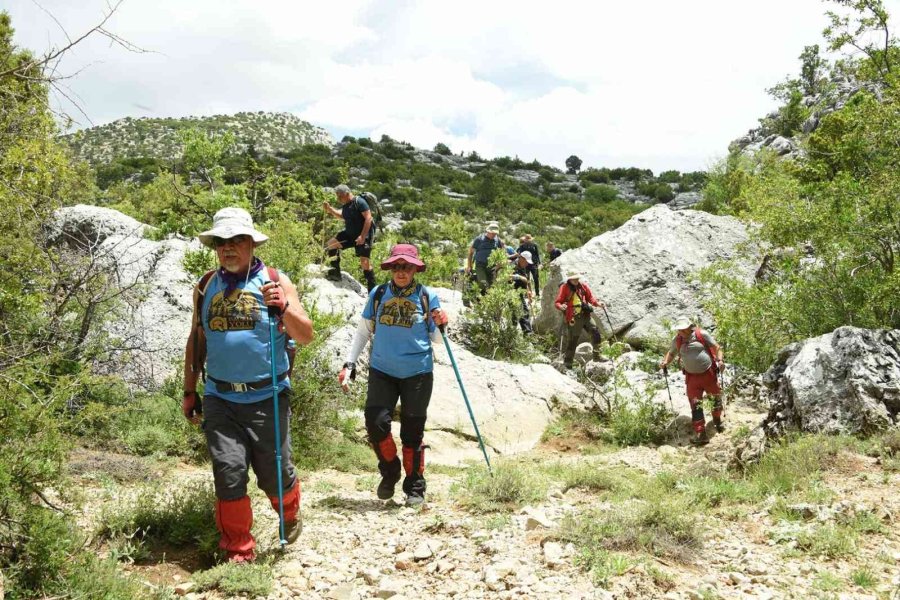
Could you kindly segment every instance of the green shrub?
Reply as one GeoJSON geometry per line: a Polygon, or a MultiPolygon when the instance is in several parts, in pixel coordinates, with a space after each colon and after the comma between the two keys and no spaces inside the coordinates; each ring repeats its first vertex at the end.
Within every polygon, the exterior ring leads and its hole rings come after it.
{"type": "Polygon", "coordinates": [[[465,346],[475,354],[495,360],[529,363],[535,356],[536,352],[521,332],[518,322],[523,313],[522,303],[518,291],[512,289],[511,284],[502,278],[502,273],[498,279],[461,319],[460,330],[465,346]]]}
{"type": "MultiPolygon", "coordinates": [[[[610,398],[606,416],[607,424],[613,438],[618,444],[626,446],[664,443],[672,435],[672,422],[675,416],[668,408],[652,399],[657,388],[651,387],[644,391],[630,389],[621,393],[617,392],[610,398]]],[[[625,383],[622,373],[617,370],[612,376],[618,380],[623,387],[625,383]]]]}
{"type": "Polygon", "coordinates": [[[140,492],[136,498],[123,501],[120,505],[106,506],[101,514],[98,534],[102,539],[117,540],[124,538],[151,545],[164,544],[179,547],[189,546],[196,547],[201,557],[211,564],[217,555],[219,535],[215,527],[214,513],[215,493],[209,483],[195,484],[175,489],[146,488],[140,492]]]}
{"type": "Polygon", "coordinates": [[[272,565],[258,562],[251,564],[244,564],[224,563],[206,571],[193,574],[192,581],[197,585],[197,591],[216,590],[227,596],[239,596],[252,598],[261,597],[267,597],[272,592],[274,581],[272,565]]]}
{"type": "Polygon", "coordinates": [[[618,191],[614,186],[599,184],[591,185],[585,190],[584,194],[587,199],[598,202],[610,202],[618,198],[618,191]]]}
{"type": "Polygon", "coordinates": [[[538,502],[546,496],[547,482],[535,471],[521,464],[507,461],[498,461],[492,464],[492,474],[482,467],[468,469],[466,476],[462,483],[456,486],[461,493],[460,504],[470,510],[477,512],[487,512],[510,511],[525,504],[538,502]]]}

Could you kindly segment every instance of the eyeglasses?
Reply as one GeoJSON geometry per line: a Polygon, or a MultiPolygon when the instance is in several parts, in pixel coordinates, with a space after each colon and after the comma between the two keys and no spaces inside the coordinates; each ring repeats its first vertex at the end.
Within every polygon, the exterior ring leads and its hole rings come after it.
{"type": "Polygon", "coordinates": [[[243,244],[245,242],[250,239],[250,235],[240,235],[228,238],[213,237],[213,243],[216,248],[222,247],[230,243],[237,245],[243,244]]]}
{"type": "Polygon", "coordinates": [[[416,265],[405,263],[396,263],[391,266],[391,271],[402,271],[407,272],[416,270],[416,265]]]}

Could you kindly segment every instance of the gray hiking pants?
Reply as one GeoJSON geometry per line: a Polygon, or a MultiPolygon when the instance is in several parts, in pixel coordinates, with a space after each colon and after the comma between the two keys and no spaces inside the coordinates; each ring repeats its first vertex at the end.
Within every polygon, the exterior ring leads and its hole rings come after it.
{"type": "MultiPolygon", "coordinates": [[[[278,493],[275,445],[273,398],[269,398],[255,403],[245,404],[232,402],[207,394],[203,399],[203,427],[212,461],[216,495],[219,500],[235,500],[246,496],[249,477],[249,466],[253,467],[259,487],[270,497],[277,497],[278,493]]],[[[291,395],[289,389],[279,393],[279,409],[282,462],[282,479],[283,491],[287,492],[293,487],[295,480],[295,471],[292,463],[289,427],[291,395]]]]}
{"type": "Polygon", "coordinates": [[[584,330],[589,332],[591,336],[593,358],[596,360],[599,356],[599,348],[602,337],[598,328],[594,324],[591,319],[591,313],[582,311],[574,316],[573,324],[567,324],[567,344],[564,359],[565,366],[570,367],[573,363],[574,357],[582,331],[584,330]]]}

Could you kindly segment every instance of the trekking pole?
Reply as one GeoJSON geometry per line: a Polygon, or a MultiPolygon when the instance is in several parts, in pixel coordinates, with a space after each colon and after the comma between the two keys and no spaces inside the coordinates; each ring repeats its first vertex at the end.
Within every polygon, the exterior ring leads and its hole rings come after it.
{"type": "Polygon", "coordinates": [[[440,331],[457,380],[468,411],[489,472],[492,475],[491,467],[487,452],[469,401],[452,351],[447,337],[445,331],[445,324],[438,327],[440,331]]]}
{"type": "Polygon", "coordinates": [[[606,319],[609,325],[610,329],[611,336],[616,343],[618,343],[618,340],[612,325],[611,320],[607,311],[605,305],[603,307],[603,311],[606,317],[606,319]]]}
{"type": "Polygon", "coordinates": [[[668,375],[668,371],[665,365],[662,369],[666,385],[667,393],[670,404],[670,408],[674,414],[678,415],[677,414],[674,408],[674,404],[672,398],[669,386],[668,375]]]}
{"type": "Polygon", "coordinates": [[[270,342],[270,355],[273,397],[274,414],[275,452],[279,508],[279,542],[283,551],[287,543],[285,532],[285,526],[283,502],[284,498],[282,475],[282,459],[279,414],[278,382],[276,370],[276,361],[275,338],[276,334],[275,317],[275,311],[274,307],[268,307],[270,342]]]}
{"type": "Polygon", "coordinates": [[[327,226],[326,226],[328,214],[328,210],[323,208],[322,238],[322,246],[323,250],[322,259],[322,264],[325,264],[327,261],[327,226]]]}

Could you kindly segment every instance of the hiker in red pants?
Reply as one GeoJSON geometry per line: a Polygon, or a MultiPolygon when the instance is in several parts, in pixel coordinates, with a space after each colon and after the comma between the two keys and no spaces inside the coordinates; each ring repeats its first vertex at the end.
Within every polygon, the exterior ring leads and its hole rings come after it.
{"type": "Polygon", "coordinates": [[[685,375],[687,396],[692,410],[692,419],[695,435],[690,439],[693,445],[703,445],[709,442],[705,426],[705,418],[702,403],[703,392],[713,398],[713,424],[718,432],[723,432],[721,389],[718,382],[718,373],[724,368],[723,351],[712,336],[698,328],[686,317],[678,317],[674,327],[677,333],[672,342],[671,347],[660,364],[660,368],[664,369],[677,355],[685,375]]]}
{"type": "Polygon", "coordinates": [[[250,531],[253,519],[250,499],[247,494],[249,467],[253,467],[259,487],[266,493],[277,513],[279,506],[279,491],[283,492],[285,535],[288,542],[295,542],[300,532],[300,485],[291,460],[290,429],[290,338],[303,345],[313,340],[313,325],[300,303],[295,286],[285,274],[263,264],[254,254],[255,248],[269,239],[254,228],[250,214],[239,208],[225,208],[215,213],[212,229],[198,235],[202,244],[215,249],[219,268],[204,275],[194,290],[194,324],[185,349],[183,414],[194,423],[202,422],[212,462],[216,496],[215,521],[221,536],[219,545],[230,562],[253,561],[255,541],[250,531]],[[274,423],[275,417],[273,387],[278,383],[280,439],[275,440],[274,423]],[[271,340],[268,307],[273,307],[278,321],[278,334],[271,340]],[[282,490],[278,489],[278,475],[275,456],[276,444],[280,445],[283,458],[281,472],[282,490]],[[275,346],[277,375],[273,383],[270,344],[275,346]],[[202,372],[205,377],[202,404],[195,389],[202,372]]]}

